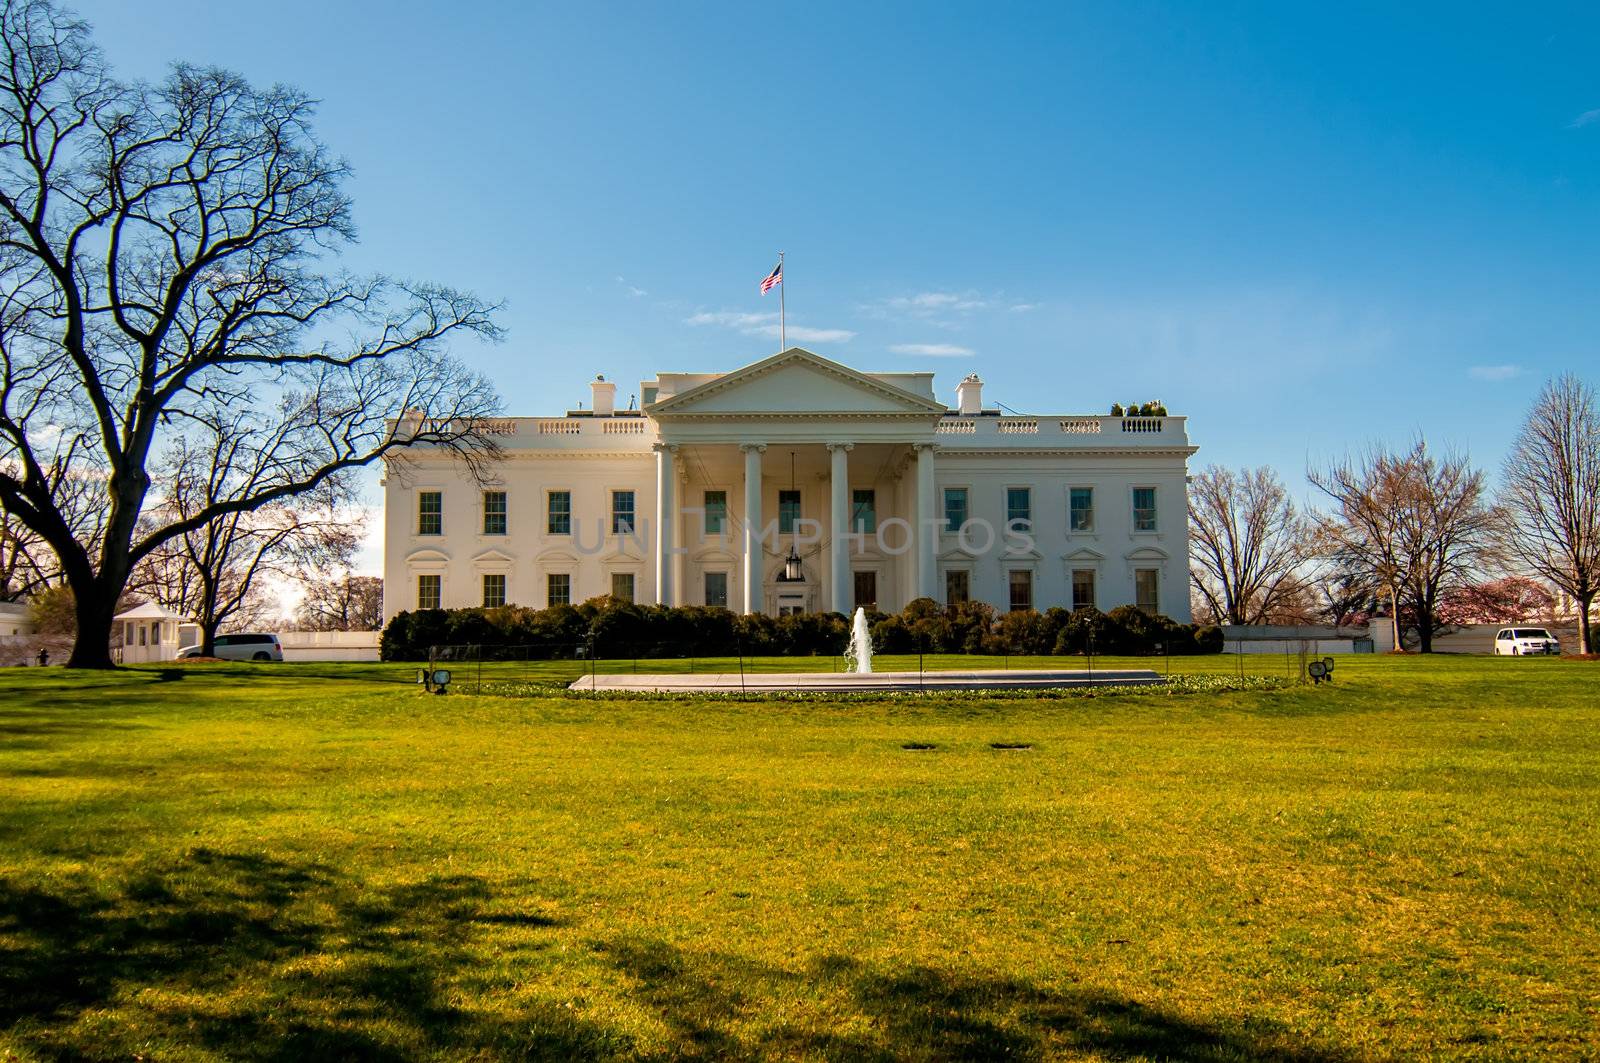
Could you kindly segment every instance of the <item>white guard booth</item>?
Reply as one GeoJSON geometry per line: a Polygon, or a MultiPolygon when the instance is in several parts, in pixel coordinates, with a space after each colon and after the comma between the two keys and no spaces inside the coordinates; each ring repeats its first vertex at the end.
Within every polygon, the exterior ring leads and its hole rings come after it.
{"type": "Polygon", "coordinates": [[[184,616],[153,602],[141,605],[119,614],[114,618],[113,643],[114,654],[125,664],[156,662],[174,660],[181,650],[197,644],[200,636],[200,627],[184,616]]]}

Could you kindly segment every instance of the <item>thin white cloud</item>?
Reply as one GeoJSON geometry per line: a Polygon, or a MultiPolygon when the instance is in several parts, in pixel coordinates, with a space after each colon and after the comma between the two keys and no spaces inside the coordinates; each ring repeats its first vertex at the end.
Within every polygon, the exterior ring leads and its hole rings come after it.
{"type": "Polygon", "coordinates": [[[1039,303],[1018,303],[1010,306],[1009,311],[1015,313],[1027,312],[1038,308],[1039,303]]]}
{"type": "Polygon", "coordinates": [[[626,294],[631,298],[639,298],[647,296],[649,293],[645,290],[630,284],[622,276],[618,275],[616,279],[617,284],[621,286],[626,294]]]}
{"type": "Polygon", "coordinates": [[[948,344],[896,344],[888,349],[897,354],[933,357],[971,357],[977,352],[967,347],[948,344]]]}
{"type": "Polygon", "coordinates": [[[1569,124],[1569,128],[1575,129],[1580,128],[1594,124],[1600,123],[1600,109],[1591,109],[1581,114],[1569,124]]]}
{"type": "Polygon", "coordinates": [[[716,325],[733,328],[747,329],[777,322],[779,315],[775,313],[748,313],[722,311],[718,312],[699,312],[685,319],[685,323],[693,326],[716,325]]]}
{"type": "Polygon", "coordinates": [[[975,291],[956,292],[944,291],[929,291],[909,295],[885,298],[867,308],[880,313],[921,317],[954,313],[967,313],[986,308],[991,305],[991,301],[975,291]]]}
{"type": "MultiPolygon", "coordinates": [[[[789,325],[786,331],[787,340],[806,342],[847,342],[856,336],[857,332],[841,329],[823,329],[789,325]]],[[[780,325],[772,324],[752,329],[742,329],[746,334],[776,337],[780,336],[780,325]]]]}
{"type": "MultiPolygon", "coordinates": [[[[743,334],[753,336],[776,337],[780,335],[779,315],[775,313],[752,313],[728,311],[699,312],[685,319],[685,324],[696,326],[712,325],[735,329],[743,334]]],[[[819,328],[790,324],[786,330],[787,340],[805,342],[847,342],[858,334],[852,330],[819,328]]]]}
{"type": "Polygon", "coordinates": [[[1469,368],[1468,375],[1474,379],[1487,382],[1498,382],[1508,380],[1521,375],[1524,371],[1521,366],[1510,364],[1475,366],[1469,368]]]}

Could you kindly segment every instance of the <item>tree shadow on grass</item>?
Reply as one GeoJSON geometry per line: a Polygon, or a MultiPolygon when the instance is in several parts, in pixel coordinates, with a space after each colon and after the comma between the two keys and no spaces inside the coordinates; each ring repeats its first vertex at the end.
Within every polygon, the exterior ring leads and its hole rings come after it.
{"type": "Polygon", "coordinates": [[[556,925],[538,914],[493,911],[489,889],[475,876],[438,877],[388,888],[370,889],[323,866],[201,849],[176,866],[149,871],[109,893],[89,882],[35,884],[0,878],[0,1029],[45,1058],[127,1058],[175,1044],[205,1046],[225,1058],[259,1060],[396,1059],[516,1042],[523,1057],[574,1058],[615,1039],[568,1016],[502,1016],[473,1011],[454,985],[480,960],[469,946],[485,925],[537,932],[556,925]]]}
{"type": "Polygon", "coordinates": [[[1257,1019],[1229,1028],[1197,1022],[1103,991],[1048,991],[1008,978],[956,973],[923,966],[894,971],[879,970],[847,957],[831,956],[794,971],[731,955],[683,951],[663,942],[633,940],[606,948],[617,968],[630,978],[639,999],[650,1007],[679,1042],[674,1055],[715,1058],[802,1057],[881,1062],[903,1059],[1038,1059],[1087,1054],[1111,1058],[1141,1058],[1208,1063],[1249,1060],[1273,1063],[1338,1063],[1355,1058],[1345,1052],[1303,1045],[1286,1028],[1257,1019]],[[854,1023],[766,1023],[763,1013],[775,1003],[800,997],[826,999],[824,1014],[853,1013],[854,1023]]]}
{"type": "MultiPolygon", "coordinates": [[[[492,955],[514,982],[539,981],[515,959],[517,948],[543,949],[558,923],[497,901],[482,878],[447,876],[375,888],[322,864],[197,849],[174,863],[154,865],[108,886],[105,880],[0,878],[0,1035],[41,1058],[92,1059],[174,1055],[180,1049],[201,1049],[232,1060],[396,1060],[417,1058],[833,1058],[877,1062],[899,1059],[1045,1058],[1073,1054],[1221,1063],[1247,1059],[1274,1063],[1336,1063],[1349,1057],[1301,1044],[1289,1030],[1264,1021],[1205,1024],[1102,991],[1048,989],[985,973],[957,972],[924,966],[888,970],[836,955],[792,969],[724,952],[688,951],[654,939],[614,938],[589,956],[616,973],[607,992],[652,1017],[665,1036],[641,1046],[629,1032],[584,1017],[579,1009],[506,996],[483,970],[492,955]]],[[[571,987],[549,986],[532,994],[539,1001],[568,996],[571,987]]]]}

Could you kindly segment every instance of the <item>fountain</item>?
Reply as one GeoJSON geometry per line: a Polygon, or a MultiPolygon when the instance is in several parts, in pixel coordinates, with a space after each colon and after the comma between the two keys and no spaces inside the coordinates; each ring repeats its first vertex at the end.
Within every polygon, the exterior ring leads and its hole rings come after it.
{"type": "Polygon", "coordinates": [[[757,672],[747,670],[742,656],[738,673],[600,674],[596,671],[570,682],[570,689],[593,692],[612,691],[755,694],[808,693],[914,692],[923,693],[948,690],[1050,689],[1076,687],[1160,684],[1161,680],[1152,670],[1112,670],[1072,671],[1056,669],[950,670],[873,672],[871,639],[864,608],[855,608],[846,652],[847,672],[757,672]]]}
{"type": "Polygon", "coordinates": [[[849,672],[867,674],[872,673],[872,645],[864,609],[858,606],[854,614],[849,642],[846,651],[849,672]]]}

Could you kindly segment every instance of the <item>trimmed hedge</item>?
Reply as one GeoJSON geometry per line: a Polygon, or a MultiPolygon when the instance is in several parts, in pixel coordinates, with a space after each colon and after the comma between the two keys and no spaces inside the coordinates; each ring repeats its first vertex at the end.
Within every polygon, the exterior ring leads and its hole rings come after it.
{"type": "MultiPolygon", "coordinates": [[[[706,656],[806,656],[843,654],[848,643],[850,620],[842,614],[738,615],[724,608],[691,606],[673,608],[638,604],[601,597],[576,606],[564,605],[538,610],[514,606],[402,612],[389,621],[380,638],[380,656],[387,661],[425,660],[434,645],[481,646],[485,655],[553,659],[592,655],[602,659],[706,656]]],[[[929,599],[916,599],[899,614],[867,614],[875,652],[1035,655],[1117,654],[1136,655],[1164,652],[1185,655],[1221,652],[1223,640],[1220,628],[1186,625],[1124,605],[1105,614],[1091,608],[1074,612],[1059,608],[999,613],[981,601],[942,606],[929,599]]]]}

